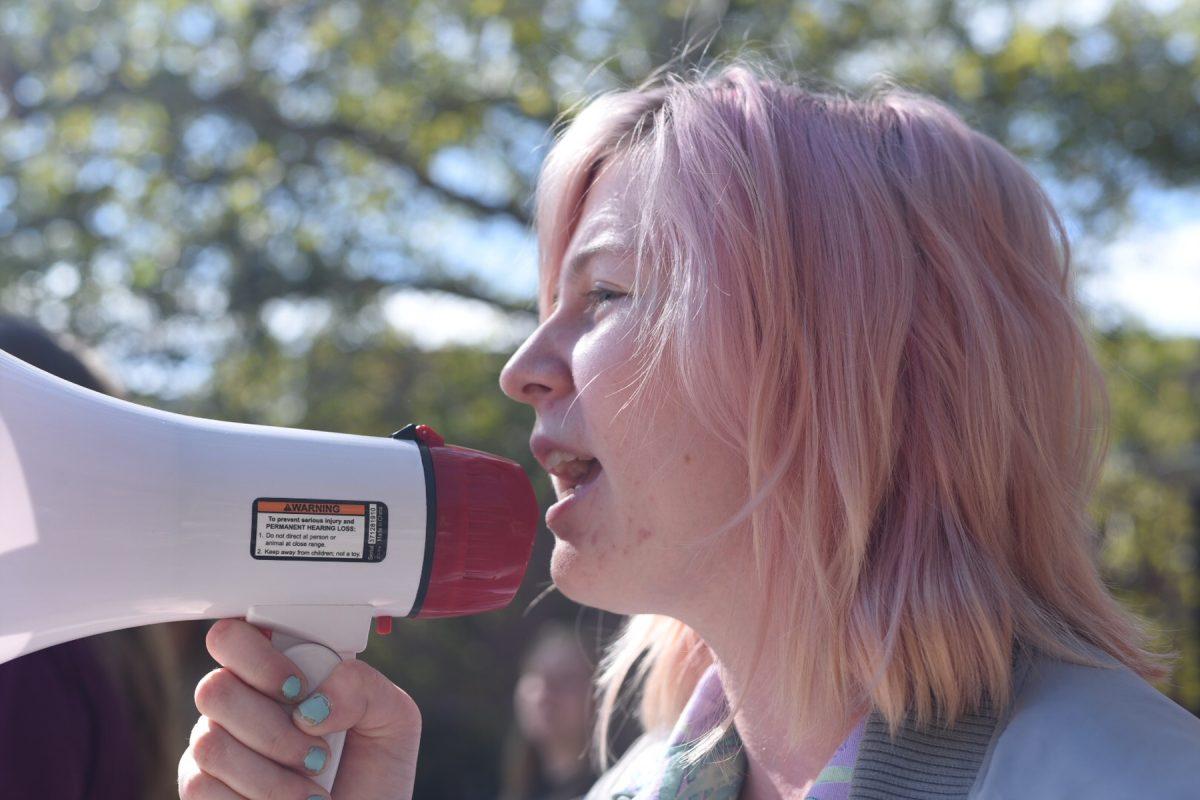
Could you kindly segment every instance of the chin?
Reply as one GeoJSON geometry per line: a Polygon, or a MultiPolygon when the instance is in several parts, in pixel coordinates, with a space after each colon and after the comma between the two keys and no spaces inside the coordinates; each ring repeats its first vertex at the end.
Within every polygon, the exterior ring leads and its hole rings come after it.
{"type": "Polygon", "coordinates": [[[576,549],[574,545],[556,537],[550,560],[549,571],[556,588],[565,596],[578,603],[590,605],[590,600],[579,596],[581,594],[591,595],[596,593],[596,578],[583,563],[585,556],[576,549]]]}
{"type": "Polygon", "coordinates": [[[550,575],[555,586],[562,595],[578,604],[615,614],[626,615],[646,612],[644,604],[638,604],[636,592],[630,591],[631,570],[612,560],[610,553],[600,554],[598,564],[596,557],[592,552],[579,550],[569,542],[559,539],[555,544],[550,560],[550,575]]]}

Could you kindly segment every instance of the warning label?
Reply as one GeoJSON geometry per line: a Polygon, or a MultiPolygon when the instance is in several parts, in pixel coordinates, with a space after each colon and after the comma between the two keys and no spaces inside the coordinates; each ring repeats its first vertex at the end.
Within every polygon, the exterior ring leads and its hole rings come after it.
{"type": "Polygon", "coordinates": [[[308,560],[382,561],[386,550],[387,509],[384,503],[367,501],[341,501],[289,498],[258,498],[253,502],[251,554],[256,559],[308,560]]]}

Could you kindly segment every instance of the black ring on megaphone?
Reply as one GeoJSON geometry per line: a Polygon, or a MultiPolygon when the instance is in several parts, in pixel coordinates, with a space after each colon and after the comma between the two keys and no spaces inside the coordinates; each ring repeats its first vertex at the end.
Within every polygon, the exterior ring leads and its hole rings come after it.
{"type": "Polygon", "coordinates": [[[427,591],[432,569],[436,534],[437,514],[436,482],[431,453],[427,445],[416,436],[416,424],[410,423],[403,428],[393,433],[390,438],[412,441],[417,445],[420,455],[424,474],[426,505],[426,529],[424,555],[420,580],[412,607],[406,617],[411,618],[420,614],[427,591]]]}

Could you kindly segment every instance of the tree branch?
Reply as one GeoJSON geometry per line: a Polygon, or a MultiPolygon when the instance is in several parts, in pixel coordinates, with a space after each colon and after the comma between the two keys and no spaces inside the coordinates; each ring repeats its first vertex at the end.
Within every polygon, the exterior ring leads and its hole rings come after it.
{"type": "MultiPolygon", "coordinates": [[[[232,113],[251,124],[263,139],[276,140],[283,131],[298,135],[310,143],[329,138],[348,141],[409,172],[421,186],[442,196],[449,202],[462,206],[477,214],[487,216],[505,214],[525,226],[532,225],[532,216],[523,204],[512,199],[505,203],[491,204],[437,182],[424,164],[401,144],[374,132],[361,129],[341,120],[307,126],[296,124],[282,117],[271,100],[239,86],[206,98],[197,97],[184,78],[160,72],[143,86],[130,86],[118,77],[97,93],[79,96],[63,102],[42,104],[41,110],[55,111],[81,104],[95,107],[107,100],[150,100],[166,108],[173,118],[198,109],[232,113]]],[[[8,63],[0,61],[0,75],[6,74],[8,63]]]]}

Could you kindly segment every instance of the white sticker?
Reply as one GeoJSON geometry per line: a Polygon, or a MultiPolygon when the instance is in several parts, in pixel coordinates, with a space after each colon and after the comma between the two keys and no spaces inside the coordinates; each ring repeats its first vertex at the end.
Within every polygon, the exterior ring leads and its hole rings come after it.
{"type": "Polygon", "coordinates": [[[251,555],[258,559],[279,559],[381,561],[385,552],[386,530],[386,506],[380,502],[318,500],[290,498],[257,498],[253,503],[251,555]]]}

